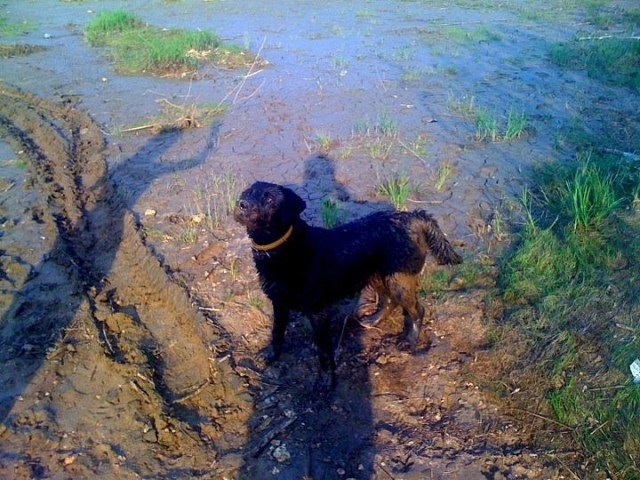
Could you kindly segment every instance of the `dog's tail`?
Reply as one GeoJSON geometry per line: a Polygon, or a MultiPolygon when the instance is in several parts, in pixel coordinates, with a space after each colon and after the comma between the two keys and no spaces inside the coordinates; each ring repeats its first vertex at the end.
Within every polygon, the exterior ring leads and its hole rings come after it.
{"type": "Polygon", "coordinates": [[[436,220],[424,210],[414,212],[424,223],[424,231],[428,246],[430,250],[440,265],[453,264],[457,264],[462,263],[463,259],[454,249],[440,228],[436,220]]]}

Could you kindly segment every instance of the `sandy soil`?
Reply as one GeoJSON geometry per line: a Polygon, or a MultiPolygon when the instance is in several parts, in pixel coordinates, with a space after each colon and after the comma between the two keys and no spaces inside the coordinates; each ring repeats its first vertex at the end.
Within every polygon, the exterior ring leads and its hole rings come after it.
{"type": "Polygon", "coordinates": [[[18,39],[31,54],[3,59],[0,90],[0,215],[3,223],[0,238],[0,478],[193,478],[518,479],[563,478],[562,464],[575,461],[571,452],[533,442],[534,418],[515,416],[472,379],[492,377],[481,360],[488,344],[484,318],[500,313],[484,304],[495,273],[490,257],[502,240],[494,215],[515,200],[531,165],[550,158],[571,159],[570,133],[578,127],[589,135],[610,132],[611,149],[639,145],[638,98],[625,90],[604,86],[579,73],[558,71],[546,58],[547,44],[586,28],[580,17],[565,13],[530,21],[516,2],[499,9],[465,9],[434,2],[330,2],[322,6],[284,1],[276,10],[262,2],[165,2],[136,0],[126,7],[157,26],[213,29],[227,40],[252,48],[271,64],[252,75],[206,66],[193,80],[119,76],[104,53],[87,47],[81,29],[97,10],[120,6],[120,2],[22,2],[2,7],[11,22],[27,21],[35,27],[18,39]],[[401,172],[418,184],[408,206],[430,209],[468,262],[486,263],[482,278],[467,282],[458,271],[445,291],[424,298],[432,319],[427,332],[432,346],[409,356],[397,350],[394,341],[401,319],[368,330],[347,319],[351,303],[335,307],[340,382],[335,392],[321,394],[314,389],[317,363],[304,317],[294,319],[282,363],[266,368],[259,353],[269,343],[270,307],[259,290],[245,233],[226,216],[214,225],[204,219],[221,187],[260,179],[288,184],[308,200],[307,220],[320,224],[322,200],[336,199],[346,220],[389,205],[375,188],[377,180],[401,172]],[[451,110],[451,99],[471,97],[503,119],[511,107],[524,109],[532,123],[523,139],[495,143],[475,141],[473,122],[451,110]],[[123,128],[146,123],[166,101],[176,104],[227,102],[229,108],[219,121],[195,130],[117,134],[123,128]],[[482,25],[498,37],[472,41],[452,35],[449,26],[474,30],[482,25]],[[434,188],[435,172],[446,162],[455,172],[442,189],[434,188]],[[383,119],[393,119],[395,134],[385,137],[374,130],[383,119]],[[319,134],[332,137],[329,149],[319,148],[319,134]],[[382,159],[373,154],[376,142],[389,151],[382,159]]]}

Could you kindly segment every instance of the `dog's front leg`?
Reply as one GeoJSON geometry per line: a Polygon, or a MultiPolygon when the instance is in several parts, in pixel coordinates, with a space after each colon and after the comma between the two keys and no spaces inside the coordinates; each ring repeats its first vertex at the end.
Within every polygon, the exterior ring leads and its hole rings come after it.
{"type": "Polygon", "coordinates": [[[290,310],[288,306],[282,302],[274,301],[273,304],[274,316],[272,330],[271,350],[266,355],[266,360],[268,363],[272,363],[278,360],[281,355],[284,342],[285,331],[288,323],[290,310]]]}
{"type": "Polygon", "coordinates": [[[336,375],[335,373],[336,367],[330,328],[330,319],[328,311],[323,311],[309,315],[309,319],[313,330],[314,339],[317,349],[321,370],[321,377],[320,382],[322,388],[326,387],[333,389],[336,384],[336,375]]]}

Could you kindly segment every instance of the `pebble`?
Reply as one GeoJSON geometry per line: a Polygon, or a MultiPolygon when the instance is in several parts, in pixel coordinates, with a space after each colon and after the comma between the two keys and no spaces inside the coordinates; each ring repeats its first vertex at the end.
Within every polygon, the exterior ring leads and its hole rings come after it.
{"type": "Polygon", "coordinates": [[[291,455],[288,451],[285,444],[282,444],[274,449],[272,455],[274,459],[280,463],[284,463],[289,461],[291,459],[291,455]]]}

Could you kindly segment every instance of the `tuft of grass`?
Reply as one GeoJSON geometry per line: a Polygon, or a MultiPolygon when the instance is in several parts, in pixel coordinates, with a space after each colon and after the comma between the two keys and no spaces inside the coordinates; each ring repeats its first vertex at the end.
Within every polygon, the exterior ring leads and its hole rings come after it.
{"type": "Polygon", "coordinates": [[[516,138],[522,137],[526,132],[529,123],[527,115],[524,111],[517,111],[512,107],[508,112],[506,128],[503,138],[507,141],[516,138]]]}
{"type": "Polygon", "coordinates": [[[393,206],[397,210],[406,210],[406,203],[411,189],[409,177],[405,174],[394,176],[383,180],[379,178],[377,184],[377,189],[378,193],[388,198],[393,206]]]}
{"type": "Polygon", "coordinates": [[[370,143],[368,148],[370,157],[377,160],[385,160],[389,158],[394,144],[393,141],[385,138],[376,138],[370,143]]]}
{"type": "Polygon", "coordinates": [[[212,174],[202,187],[196,188],[194,192],[194,209],[197,215],[204,219],[204,225],[208,231],[213,232],[222,227],[227,217],[232,213],[238,198],[245,186],[244,181],[235,174],[229,171],[219,174],[212,174]]]}
{"type": "Polygon", "coordinates": [[[387,137],[396,137],[398,134],[398,122],[389,116],[387,112],[383,112],[378,115],[376,126],[376,133],[382,136],[387,137]]]}
{"type": "Polygon", "coordinates": [[[93,47],[104,46],[108,44],[109,38],[127,31],[139,29],[144,26],[142,20],[136,16],[119,8],[118,10],[99,12],[87,25],[85,29],[85,37],[88,43],[93,47]]]}
{"type": "Polygon", "coordinates": [[[330,134],[326,133],[318,132],[316,135],[316,142],[320,151],[325,152],[325,153],[329,151],[333,145],[333,141],[330,134]]]}
{"type": "Polygon", "coordinates": [[[392,56],[393,60],[400,62],[409,61],[414,59],[416,54],[414,47],[408,46],[399,46],[395,48],[392,56]]]}
{"type": "Polygon", "coordinates": [[[574,230],[591,228],[599,226],[621,201],[616,196],[613,185],[614,179],[611,175],[605,175],[587,162],[577,169],[573,177],[566,181],[566,189],[562,194],[562,201],[566,206],[573,223],[574,230]]]}
{"type": "Polygon", "coordinates": [[[85,37],[91,46],[110,47],[117,69],[125,73],[182,74],[194,71],[202,61],[207,60],[228,66],[235,67],[249,63],[249,59],[239,47],[223,44],[214,33],[203,31],[186,31],[178,29],[163,29],[145,25],[139,18],[123,10],[100,12],[85,28],[85,37]]]}
{"type": "Polygon", "coordinates": [[[178,73],[195,70],[200,60],[212,56],[213,51],[220,46],[220,40],[213,34],[205,31],[187,32],[180,30],[164,30],[152,28],[143,28],[124,32],[112,40],[112,44],[115,48],[116,61],[120,71],[127,73],[151,73],[174,72],[178,73]]]}
{"type": "Polygon", "coordinates": [[[477,109],[475,116],[475,136],[476,140],[481,141],[489,140],[494,142],[499,139],[497,118],[489,111],[485,109],[477,109]]]}
{"type": "Polygon", "coordinates": [[[469,29],[454,25],[446,27],[442,32],[446,38],[456,41],[461,44],[466,43],[474,44],[478,43],[498,41],[502,38],[500,35],[491,31],[484,25],[474,29],[469,29]]]}
{"type": "Polygon", "coordinates": [[[434,185],[435,189],[439,191],[443,190],[446,184],[451,176],[454,172],[454,166],[447,160],[440,162],[437,169],[436,169],[434,185]]]}
{"type": "Polygon", "coordinates": [[[477,111],[477,107],[475,103],[475,96],[463,95],[460,97],[456,97],[449,93],[447,100],[447,105],[450,110],[456,113],[460,114],[464,116],[471,117],[475,115],[477,111]]]}
{"type": "Polygon", "coordinates": [[[398,134],[398,122],[389,116],[388,112],[382,111],[373,121],[369,118],[367,118],[357,121],[352,130],[354,135],[363,136],[375,136],[395,138],[398,134]]]}
{"type": "Polygon", "coordinates": [[[321,209],[321,215],[323,223],[326,228],[333,228],[343,223],[344,222],[345,214],[340,208],[339,204],[335,200],[331,199],[326,199],[322,202],[321,209]]]}
{"type": "Polygon", "coordinates": [[[475,96],[463,95],[460,97],[456,97],[449,93],[447,101],[447,105],[450,110],[463,116],[469,118],[473,118],[475,123],[475,138],[479,141],[490,141],[495,142],[501,139],[506,141],[521,137],[525,134],[529,124],[529,120],[527,114],[522,110],[519,111],[512,107],[508,111],[505,126],[503,122],[499,125],[497,116],[491,110],[477,106],[475,96]],[[504,134],[500,135],[503,130],[504,134]]]}

